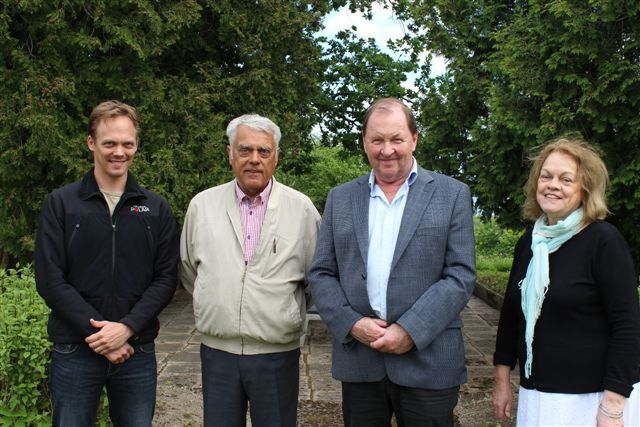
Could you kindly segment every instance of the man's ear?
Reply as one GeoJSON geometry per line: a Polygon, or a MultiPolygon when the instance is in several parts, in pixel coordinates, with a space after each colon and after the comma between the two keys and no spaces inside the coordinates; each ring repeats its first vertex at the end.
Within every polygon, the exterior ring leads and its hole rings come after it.
{"type": "Polygon", "coordinates": [[[95,143],[91,135],[90,134],[87,138],[87,145],[90,151],[95,151],[95,143]]]}
{"type": "Polygon", "coordinates": [[[232,156],[231,147],[229,143],[226,147],[226,151],[228,158],[229,163],[231,164],[232,158],[232,156]]]}

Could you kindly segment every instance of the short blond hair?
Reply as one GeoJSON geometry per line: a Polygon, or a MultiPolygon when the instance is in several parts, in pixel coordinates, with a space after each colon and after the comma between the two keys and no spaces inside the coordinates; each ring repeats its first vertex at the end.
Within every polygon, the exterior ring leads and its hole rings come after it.
{"type": "Polygon", "coordinates": [[[523,206],[523,218],[534,221],[544,214],[536,199],[539,178],[543,164],[550,154],[557,151],[571,156],[577,162],[577,178],[583,193],[582,205],[583,211],[583,223],[588,224],[598,219],[604,219],[610,213],[606,203],[606,192],[609,182],[609,177],[607,169],[600,155],[595,148],[582,139],[575,137],[562,136],[548,142],[531,158],[532,164],[527,182],[524,187],[526,199],[523,206]]]}
{"type": "Polygon", "coordinates": [[[136,139],[139,132],[139,118],[135,108],[123,102],[115,100],[109,100],[101,103],[94,108],[89,116],[88,127],[87,131],[90,136],[95,139],[95,134],[98,126],[101,121],[108,118],[113,118],[119,116],[124,116],[129,118],[132,122],[136,130],[136,139]]]}

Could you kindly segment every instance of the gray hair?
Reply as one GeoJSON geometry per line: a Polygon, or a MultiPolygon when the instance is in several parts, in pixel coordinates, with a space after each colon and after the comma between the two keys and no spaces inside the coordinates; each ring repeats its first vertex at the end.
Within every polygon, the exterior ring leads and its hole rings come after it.
{"type": "Polygon", "coordinates": [[[265,133],[274,137],[276,148],[278,148],[281,137],[281,132],[279,127],[274,122],[267,118],[256,114],[245,114],[234,119],[229,123],[226,130],[226,134],[229,140],[229,144],[233,147],[235,140],[237,129],[239,125],[244,125],[251,128],[265,133]]]}

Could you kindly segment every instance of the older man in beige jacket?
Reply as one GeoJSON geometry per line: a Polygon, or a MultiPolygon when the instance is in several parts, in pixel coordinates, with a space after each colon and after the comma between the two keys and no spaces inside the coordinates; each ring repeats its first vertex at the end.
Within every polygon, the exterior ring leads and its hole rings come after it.
{"type": "Polygon", "coordinates": [[[299,375],[300,337],[304,333],[306,309],[309,299],[307,277],[314,251],[320,216],[309,198],[301,193],[277,182],[272,176],[277,164],[280,130],[271,120],[257,115],[244,115],[233,120],[226,129],[230,144],[226,149],[236,180],[202,191],[192,199],[187,212],[181,238],[181,280],[186,289],[193,294],[196,325],[202,337],[201,354],[205,425],[244,426],[249,401],[252,426],[296,426],[299,375]]]}

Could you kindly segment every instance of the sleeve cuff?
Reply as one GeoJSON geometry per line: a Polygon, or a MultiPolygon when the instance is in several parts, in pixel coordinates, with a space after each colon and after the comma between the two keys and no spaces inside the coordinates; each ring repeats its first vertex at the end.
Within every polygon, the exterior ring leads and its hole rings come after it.
{"type": "Polygon", "coordinates": [[[498,365],[502,365],[509,366],[512,370],[516,367],[517,359],[514,357],[510,356],[496,352],[495,352],[493,356],[493,364],[494,366],[498,365]]]}
{"type": "Polygon", "coordinates": [[[612,391],[619,394],[623,395],[628,398],[633,390],[633,386],[627,384],[615,379],[609,377],[605,377],[603,381],[603,388],[606,390],[612,391]]]}

